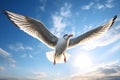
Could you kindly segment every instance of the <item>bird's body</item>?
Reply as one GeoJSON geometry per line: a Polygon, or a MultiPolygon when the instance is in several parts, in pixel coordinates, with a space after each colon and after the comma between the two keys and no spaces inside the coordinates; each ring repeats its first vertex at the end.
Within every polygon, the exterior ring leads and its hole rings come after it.
{"type": "Polygon", "coordinates": [[[67,61],[65,60],[66,58],[64,53],[67,48],[67,45],[68,41],[67,41],[63,38],[58,38],[58,39],[55,49],[54,62],[55,65],[56,63],[56,59],[59,58],[57,59],[61,58],[62,54],[64,57],[65,62],[67,61]]]}
{"type": "Polygon", "coordinates": [[[66,61],[69,57],[70,55],[66,53],[67,48],[69,48],[74,47],[74,46],[79,44],[90,40],[96,38],[94,37],[100,36],[100,35],[105,33],[113,24],[115,20],[118,17],[116,16],[115,16],[108,22],[104,25],[100,26],[85,33],[75,38],[69,38],[73,36],[72,34],[68,35],[69,34],[65,34],[63,37],[59,38],[54,35],[40,22],[34,19],[30,18],[29,17],[14,13],[9,11],[5,11],[5,13],[12,22],[19,28],[28,34],[35,38],[36,38],[48,46],[48,47],[56,49],[54,50],[56,51],[48,52],[46,54],[47,58],[55,64],[57,63],[61,63],[66,62],[66,61]]]}
{"type": "Polygon", "coordinates": [[[68,48],[70,37],[74,36],[73,35],[73,34],[69,35],[64,35],[64,37],[58,38],[58,39],[55,49],[55,53],[54,60],[54,64],[56,64],[56,58],[60,58],[62,55],[64,58],[64,62],[66,62],[67,53],[66,55],[65,53],[66,49],[68,48]]]}
{"type": "Polygon", "coordinates": [[[67,41],[63,38],[59,38],[57,43],[55,49],[56,56],[58,56],[62,54],[67,48],[68,44],[67,46],[68,41],[67,41]]]}

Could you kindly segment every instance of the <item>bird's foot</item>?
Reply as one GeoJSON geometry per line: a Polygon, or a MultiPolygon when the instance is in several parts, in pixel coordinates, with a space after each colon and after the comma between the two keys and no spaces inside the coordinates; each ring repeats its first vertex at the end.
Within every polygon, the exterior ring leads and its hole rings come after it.
{"type": "Polygon", "coordinates": [[[66,63],[66,58],[64,58],[64,62],[66,63]]]}

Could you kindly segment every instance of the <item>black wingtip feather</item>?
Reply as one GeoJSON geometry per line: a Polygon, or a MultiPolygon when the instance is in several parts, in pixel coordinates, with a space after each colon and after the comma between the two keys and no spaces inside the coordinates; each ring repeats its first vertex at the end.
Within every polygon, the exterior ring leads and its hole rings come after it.
{"type": "Polygon", "coordinates": [[[116,14],[113,18],[113,21],[116,21],[114,20],[118,17],[117,16],[116,14]]]}
{"type": "Polygon", "coordinates": [[[9,14],[7,10],[2,10],[3,12],[7,17],[9,20],[9,14]]]}
{"type": "Polygon", "coordinates": [[[113,18],[113,20],[111,26],[112,26],[115,21],[117,17],[117,16],[116,14],[113,18]]]}
{"type": "Polygon", "coordinates": [[[8,14],[7,10],[2,10],[5,15],[7,15],[8,14]]]}
{"type": "Polygon", "coordinates": [[[16,25],[17,28],[20,28],[14,23],[15,22],[11,20],[8,12],[9,12],[11,11],[3,10],[3,12],[10,21],[15,25],[16,25]]]}

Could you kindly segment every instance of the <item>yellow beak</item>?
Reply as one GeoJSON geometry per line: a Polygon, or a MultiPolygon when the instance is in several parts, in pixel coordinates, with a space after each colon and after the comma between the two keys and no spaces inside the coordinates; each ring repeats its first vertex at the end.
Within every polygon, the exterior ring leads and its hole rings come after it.
{"type": "Polygon", "coordinates": [[[70,34],[69,37],[73,37],[73,34],[70,34]]]}

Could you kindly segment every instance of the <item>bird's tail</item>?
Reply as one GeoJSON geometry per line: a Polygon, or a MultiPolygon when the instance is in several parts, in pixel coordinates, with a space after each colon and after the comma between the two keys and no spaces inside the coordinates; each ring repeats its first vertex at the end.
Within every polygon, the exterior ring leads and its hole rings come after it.
{"type": "MultiPolygon", "coordinates": [[[[46,55],[49,61],[51,61],[53,64],[54,60],[55,51],[50,51],[52,52],[47,52],[46,55]]],[[[55,58],[56,63],[64,63],[64,55],[62,53],[60,56],[55,58]]],[[[66,59],[67,61],[70,56],[70,54],[65,53],[66,59]]]]}

